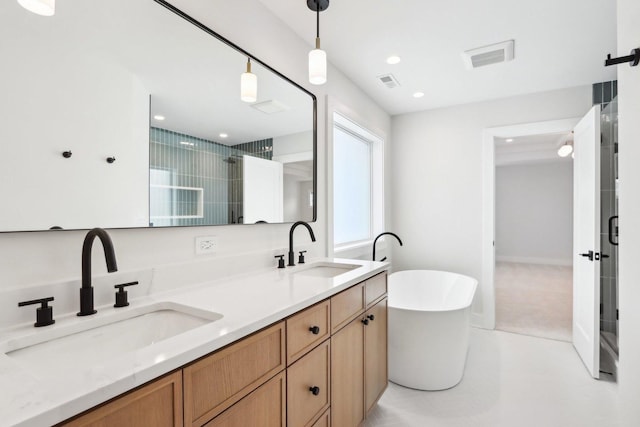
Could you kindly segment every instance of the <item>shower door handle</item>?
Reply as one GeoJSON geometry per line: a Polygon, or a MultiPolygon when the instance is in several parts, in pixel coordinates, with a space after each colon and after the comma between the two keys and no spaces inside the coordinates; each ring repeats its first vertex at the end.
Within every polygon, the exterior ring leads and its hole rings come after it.
{"type": "MultiPolygon", "coordinates": [[[[617,246],[618,242],[613,241],[614,233],[614,221],[619,217],[616,215],[609,217],[608,224],[608,239],[610,244],[617,246]]],[[[617,228],[616,226],[616,230],[615,234],[617,238],[617,228]]]]}
{"type": "Polygon", "coordinates": [[[588,253],[582,253],[578,255],[585,257],[586,257],[591,261],[593,261],[594,257],[594,252],[591,250],[589,250],[588,253]]]}

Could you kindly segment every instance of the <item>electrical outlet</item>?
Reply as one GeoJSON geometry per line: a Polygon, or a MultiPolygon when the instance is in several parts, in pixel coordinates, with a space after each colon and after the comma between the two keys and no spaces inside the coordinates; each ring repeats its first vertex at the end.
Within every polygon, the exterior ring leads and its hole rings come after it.
{"type": "Polygon", "coordinates": [[[195,251],[197,255],[204,254],[212,254],[216,252],[217,248],[217,236],[202,236],[200,237],[196,237],[195,242],[195,251]]]}

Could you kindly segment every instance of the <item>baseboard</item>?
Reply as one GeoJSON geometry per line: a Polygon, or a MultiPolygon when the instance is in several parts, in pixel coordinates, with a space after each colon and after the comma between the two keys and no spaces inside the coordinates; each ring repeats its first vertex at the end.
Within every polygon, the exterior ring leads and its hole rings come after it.
{"type": "Polygon", "coordinates": [[[572,260],[563,259],[559,258],[546,258],[528,257],[506,256],[496,256],[496,261],[499,262],[524,263],[529,264],[552,265],[559,266],[573,266],[572,260]]]}

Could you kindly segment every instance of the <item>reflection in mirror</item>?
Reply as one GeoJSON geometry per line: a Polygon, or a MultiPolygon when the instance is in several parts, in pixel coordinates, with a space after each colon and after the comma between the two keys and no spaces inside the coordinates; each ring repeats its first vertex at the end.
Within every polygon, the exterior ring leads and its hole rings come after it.
{"type": "Polygon", "coordinates": [[[0,216],[0,231],[44,230],[59,227],[64,229],[177,226],[306,221],[314,220],[315,97],[252,58],[252,70],[258,81],[257,101],[249,104],[240,100],[240,76],[246,69],[247,55],[162,6],[163,1],[86,0],[66,3],[53,17],[43,18],[22,9],[17,2],[2,2],[0,9],[0,51],[6,63],[0,81],[0,113],[4,119],[0,131],[2,141],[0,198],[9,201],[0,216]]]}

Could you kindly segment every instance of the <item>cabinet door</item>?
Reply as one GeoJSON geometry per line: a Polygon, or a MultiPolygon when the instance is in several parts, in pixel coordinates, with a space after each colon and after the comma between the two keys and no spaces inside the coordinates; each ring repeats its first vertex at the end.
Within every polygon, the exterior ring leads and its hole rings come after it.
{"type": "Polygon", "coordinates": [[[150,383],[136,390],[119,397],[68,422],[59,425],[67,427],[125,427],[129,426],[142,427],[171,427],[182,426],[182,372],[178,371],[150,383]]]}
{"type": "Polygon", "coordinates": [[[364,418],[364,362],[363,358],[364,330],[361,318],[357,318],[331,337],[331,422],[332,426],[349,427],[358,427],[364,418]]]}
{"type": "Polygon", "coordinates": [[[364,353],[365,367],[365,411],[368,412],[374,405],[385,390],[388,382],[387,359],[387,298],[384,298],[364,314],[369,322],[365,327],[365,349],[364,353]]]}
{"type": "Polygon", "coordinates": [[[285,380],[286,376],[284,371],[273,378],[205,425],[205,427],[247,427],[251,426],[270,427],[285,427],[286,423],[286,409],[285,405],[286,393],[285,380]]]}

